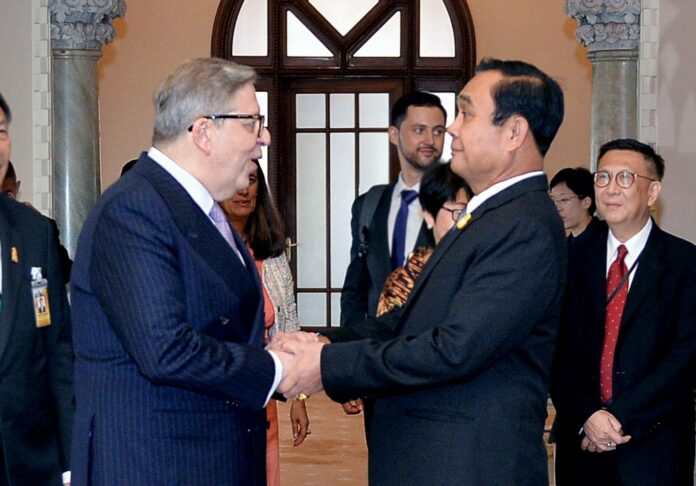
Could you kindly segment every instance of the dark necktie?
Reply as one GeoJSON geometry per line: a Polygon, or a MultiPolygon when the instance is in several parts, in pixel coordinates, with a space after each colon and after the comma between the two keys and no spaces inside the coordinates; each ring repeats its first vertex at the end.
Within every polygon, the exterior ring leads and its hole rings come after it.
{"type": "Polygon", "coordinates": [[[607,403],[612,397],[613,386],[612,377],[613,373],[614,355],[623,312],[628,292],[628,279],[624,279],[628,270],[625,262],[625,258],[628,252],[624,245],[619,245],[617,258],[611,265],[608,273],[606,290],[608,298],[612,298],[607,304],[605,319],[604,342],[601,356],[600,373],[600,396],[602,403],[607,403]]]}
{"type": "Polygon", "coordinates": [[[413,190],[401,190],[401,202],[397,214],[393,231],[392,243],[391,262],[394,269],[402,266],[404,262],[405,252],[406,231],[409,211],[409,205],[418,197],[418,192],[413,190]]]}
{"type": "Polygon", "coordinates": [[[214,202],[213,206],[210,211],[209,214],[219,232],[235,252],[240,259],[243,265],[246,265],[237,246],[230,226],[224,212],[217,202],[214,202]]]}

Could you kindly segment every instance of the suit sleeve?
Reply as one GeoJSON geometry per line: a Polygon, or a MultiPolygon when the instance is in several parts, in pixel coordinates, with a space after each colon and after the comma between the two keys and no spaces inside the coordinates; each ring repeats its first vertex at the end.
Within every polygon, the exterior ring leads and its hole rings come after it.
{"type": "Polygon", "coordinates": [[[50,312],[51,318],[51,324],[42,335],[47,357],[49,363],[47,367],[51,393],[56,412],[60,459],[63,471],[69,471],[69,459],[74,411],[73,388],[73,354],[71,336],[70,312],[64,280],[58,251],[59,245],[47,220],[45,220],[45,240],[47,260],[46,265],[50,312]]]}
{"type": "MultiPolygon", "coordinates": [[[[90,285],[100,304],[112,329],[142,374],[154,384],[180,387],[221,399],[233,401],[246,408],[258,409],[263,407],[273,382],[275,371],[273,359],[267,351],[239,342],[221,341],[200,331],[187,322],[187,290],[181,266],[186,258],[196,258],[189,249],[183,248],[170,212],[161,203],[154,204],[146,198],[137,202],[124,197],[114,199],[103,209],[94,234],[90,259],[90,285]]],[[[204,315],[227,315],[234,319],[234,309],[224,307],[223,301],[229,298],[230,288],[209,283],[202,277],[199,283],[210,287],[206,296],[210,301],[199,303],[204,315]],[[221,305],[217,314],[211,311],[221,305]]],[[[241,326],[250,323],[232,323],[241,326]]],[[[210,269],[212,279],[215,270],[210,269]]]]}
{"type": "MultiPolygon", "coordinates": [[[[326,392],[332,399],[341,402],[359,395],[378,396],[473,378],[519,347],[534,332],[555,332],[552,309],[560,300],[565,278],[565,244],[553,235],[548,225],[533,218],[520,218],[513,224],[494,224],[470,229],[482,235],[465,242],[477,247],[470,262],[458,261],[457,268],[434,269],[425,285],[456,286],[449,301],[421,303],[415,305],[447,306],[446,318],[441,322],[416,324],[424,332],[412,335],[403,334],[389,341],[365,340],[324,346],[321,355],[321,375],[326,392]],[[439,281],[433,282],[435,272],[440,272],[439,281]]],[[[454,244],[447,252],[458,252],[454,244]]],[[[436,263],[444,265],[453,261],[436,263]]]]}
{"type": "Polygon", "coordinates": [[[381,341],[386,341],[395,337],[395,330],[398,323],[399,319],[403,312],[403,308],[397,307],[382,316],[376,317],[371,316],[358,323],[355,323],[349,326],[330,328],[322,330],[321,334],[327,337],[333,343],[353,341],[363,339],[373,339],[381,341]]]}
{"type": "Polygon", "coordinates": [[[352,207],[351,228],[352,241],[350,253],[350,262],[347,269],[341,296],[341,326],[347,326],[361,322],[366,318],[368,310],[368,292],[370,279],[365,256],[359,256],[360,244],[360,215],[365,197],[361,196],[355,200],[352,207]]]}

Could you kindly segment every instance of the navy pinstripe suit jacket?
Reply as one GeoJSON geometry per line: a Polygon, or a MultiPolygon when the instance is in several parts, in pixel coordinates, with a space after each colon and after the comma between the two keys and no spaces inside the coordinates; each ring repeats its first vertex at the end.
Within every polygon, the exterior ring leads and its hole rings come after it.
{"type": "Polygon", "coordinates": [[[236,241],[247,263],[245,268],[214,226],[186,192],[166,171],[143,154],[134,168],[105,193],[91,213],[81,233],[73,271],[72,297],[74,326],[76,415],[73,436],[72,475],[74,485],[95,484],[166,485],[183,484],[248,485],[265,484],[265,415],[263,406],[274,376],[273,358],[263,348],[263,309],[259,279],[241,240],[236,241]]]}

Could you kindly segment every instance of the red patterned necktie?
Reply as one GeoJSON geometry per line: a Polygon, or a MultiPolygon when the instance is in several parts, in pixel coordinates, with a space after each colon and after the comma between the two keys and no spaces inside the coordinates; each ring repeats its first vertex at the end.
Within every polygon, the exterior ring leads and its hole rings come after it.
{"type": "Polygon", "coordinates": [[[607,303],[605,321],[604,342],[601,356],[600,375],[600,396],[602,403],[606,403],[611,399],[613,386],[612,382],[614,355],[623,312],[628,292],[628,279],[624,279],[628,271],[625,261],[627,250],[624,245],[619,245],[617,258],[611,265],[608,273],[606,289],[607,297],[612,299],[607,303]]]}

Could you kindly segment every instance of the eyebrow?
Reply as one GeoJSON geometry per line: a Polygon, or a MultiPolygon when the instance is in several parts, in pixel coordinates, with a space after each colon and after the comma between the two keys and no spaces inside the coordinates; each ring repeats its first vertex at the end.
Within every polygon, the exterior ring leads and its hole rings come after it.
{"type": "Polygon", "coordinates": [[[469,95],[461,94],[457,96],[457,98],[459,102],[465,103],[468,105],[473,105],[473,103],[470,96],[469,95]]]}

